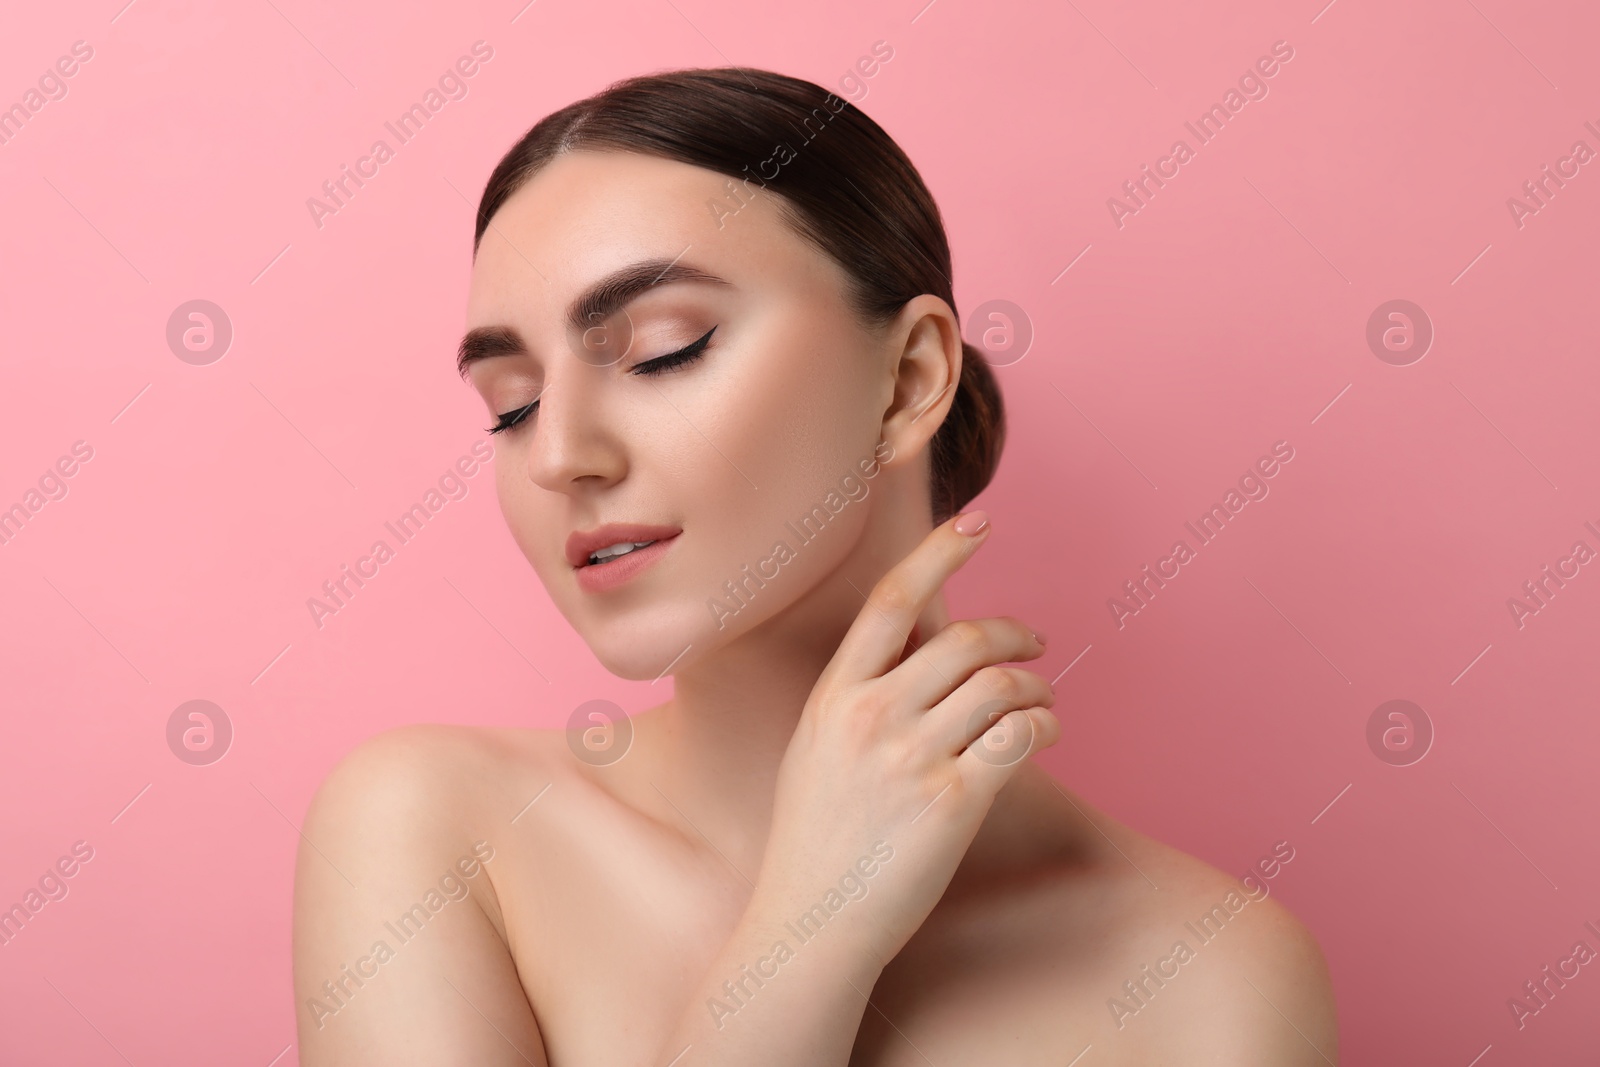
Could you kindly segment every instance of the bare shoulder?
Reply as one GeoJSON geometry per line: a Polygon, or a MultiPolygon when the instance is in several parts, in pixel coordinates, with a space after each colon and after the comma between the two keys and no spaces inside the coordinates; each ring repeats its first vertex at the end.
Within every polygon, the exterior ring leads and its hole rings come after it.
{"type": "Polygon", "coordinates": [[[519,735],[533,732],[416,724],[389,730],[365,741],[338,763],[321,784],[306,814],[296,866],[293,943],[295,992],[304,1063],[337,1063],[361,1050],[390,1063],[544,1062],[539,1032],[506,943],[494,878],[496,847],[506,845],[508,784],[539,757],[540,743],[519,735]]]}
{"type": "Polygon", "coordinates": [[[1120,1040],[1166,1064],[1226,1063],[1239,1067],[1337,1064],[1338,1056],[1337,1016],[1330,975],[1321,947],[1305,924],[1279,899],[1277,890],[1294,877],[1295,846],[1285,839],[1267,845],[1245,870],[1231,874],[1091,810],[1085,810],[1107,842],[1113,881],[1124,889],[1116,921],[1120,934],[1103,1019],[1120,1040]]]}

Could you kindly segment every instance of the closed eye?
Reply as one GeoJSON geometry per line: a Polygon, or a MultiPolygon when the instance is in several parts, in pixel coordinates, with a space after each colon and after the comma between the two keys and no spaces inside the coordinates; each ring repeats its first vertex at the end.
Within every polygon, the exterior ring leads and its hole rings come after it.
{"type": "MultiPolygon", "coordinates": [[[[630,373],[648,376],[655,376],[665,373],[670,373],[699,359],[704,353],[717,327],[714,327],[703,336],[680,350],[643,362],[634,367],[630,373]]],[[[497,434],[515,427],[536,412],[540,401],[536,401],[500,415],[496,424],[485,431],[491,434],[497,434]]]]}

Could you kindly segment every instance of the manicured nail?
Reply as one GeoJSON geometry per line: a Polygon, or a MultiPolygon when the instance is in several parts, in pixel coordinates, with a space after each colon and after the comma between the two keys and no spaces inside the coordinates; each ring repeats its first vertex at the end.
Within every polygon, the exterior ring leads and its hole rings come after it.
{"type": "Polygon", "coordinates": [[[985,511],[979,510],[960,515],[954,523],[955,531],[966,536],[976,536],[988,526],[988,518],[985,511]]]}

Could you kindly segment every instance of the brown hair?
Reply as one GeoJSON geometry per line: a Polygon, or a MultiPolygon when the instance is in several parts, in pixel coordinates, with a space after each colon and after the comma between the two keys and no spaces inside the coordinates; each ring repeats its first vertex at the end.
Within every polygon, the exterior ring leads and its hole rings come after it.
{"type": "MultiPolygon", "coordinates": [[[[886,324],[912,297],[929,292],[955,308],[948,242],[936,204],[908,157],[880,126],[852,104],[810,82],[755,68],[730,67],[673,71],[629,78],[551,114],[534,125],[501,159],[486,184],[477,213],[474,255],[492,216],[517,189],[561,153],[575,149],[620,150],[664,157],[744,180],[738,204],[752,193],[751,184],[780,193],[779,203],[795,229],[843,267],[852,283],[847,298],[864,322],[886,324]]],[[[939,524],[960,510],[988,485],[997,467],[1005,436],[1004,410],[998,384],[981,351],[964,341],[962,368],[952,407],[930,443],[933,522],[939,524]]]]}

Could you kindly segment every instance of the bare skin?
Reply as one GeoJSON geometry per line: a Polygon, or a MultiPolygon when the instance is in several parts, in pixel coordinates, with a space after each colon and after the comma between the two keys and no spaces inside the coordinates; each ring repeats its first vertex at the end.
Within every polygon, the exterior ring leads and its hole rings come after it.
{"type": "Polygon", "coordinates": [[[1327,969],[1314,939],[1274,897],[1247,900],[1233,877],[1110,820],[1025,758],[1061,737],[1049,683],[1020,664],[1046,655],[1046,647],[1020,619],[950,620],[943,583],[998,531],[929,523],[927,444],[949,406],[962,355],[955,313],[939,298],[918,296],[885,329],[864,329],[848,310],[842,269],[796,236],[769,195],[715,227],[703,206],[722,191],[722,176],[653,157],[577,152],[556,159],[501,207],[475,261],[468,327],[510,326],[522,345],[468,368],[492,417],[540,400],[537,419],[500,436],[495,481],[509,528],[560,610],[609,670],[649,680],[671,666],[673,698],[635,717],[627,754],[605,766],[576,759],[565,731],[414,726],[367,741],[332,772],[308,811],[297,872],[294,975],[303,1064],[713,1065],[1068,1064],[1335,1064],[1336,1020],[1327,969]],[[677,257],[724,280],[662,283],[628,305],[629,359],[586,359],[562,324],[568,304],[596,280],[634,261],[677,257]],[[874,454],[871,487],[731,618],[707,610],[707,595],[769,549],[775,532],[874,454]],[[662,558],[623,587],[589,593],[562,554],[567,534],[609,522],[668,524],[683,530],[662,558]],[[686,345],[715,325],[718,342],[703,361],[658,382],[631,373],[643,361],[686,345]],[[1234,913],[1206,944],[1187,928],[1231,896],[1234,913]],[[1181,940],[1193,953],[1161,983],[1145,977],[1181,940]]]}

